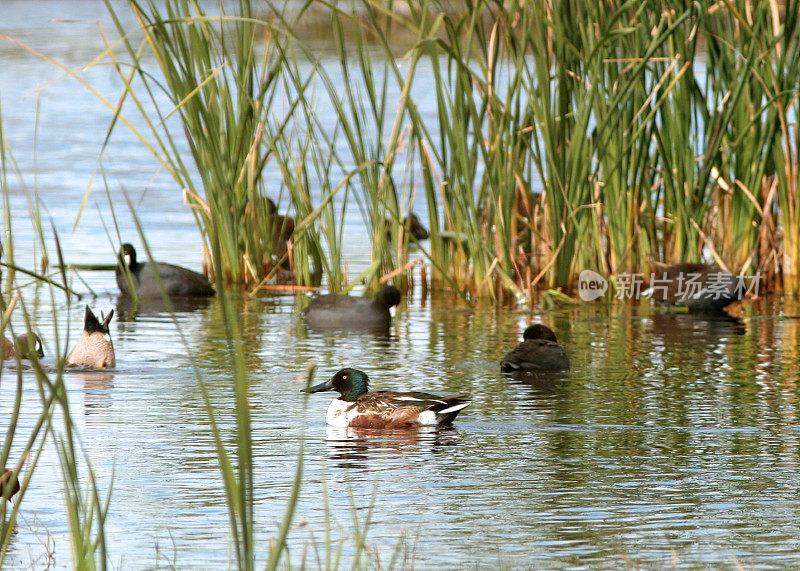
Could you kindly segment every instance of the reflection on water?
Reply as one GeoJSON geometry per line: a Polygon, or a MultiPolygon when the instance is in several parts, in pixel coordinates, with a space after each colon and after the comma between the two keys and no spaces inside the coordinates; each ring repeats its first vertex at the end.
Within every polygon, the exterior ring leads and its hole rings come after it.
{"type": "MultiPolygon", "coordinates": [[[[789,299],[755,303],[737,320],[666,314],[644,305],[586,305],[546,315],[464,308],[447,296],[433,296],[425,308],[409,303],[392,324],[389,335],[306,332],[291,296],[236,300],[249,372],[259,541],[269,541],[284,512],[300,447],[304,449],[303,491],[291,540],[293,561],[333,521],[347,558],[353,510],[373,509],[368,542],[383,558],[397,548],[401,534],[414,544],[414,567],[458,564],[557,567],[567,565],[608,567],[625,560],[644,566],[659,566],[675,557],[680,565],[724,565],[732,551],[745,567],[765,561],[791,566],[800,562],[796,551],[800,439],[798,385],[800,322],[797,302],[789,299]],[[473,394],[473,401],[448,430],[423,429],[395,431],[336,429],[324,425],[329,399],[307,399],[296,377],[310,359],[318,361],[318,376],[325,379],[344,366],[357,366],[373,377],[375,388],[473,394]],[[498,361],[532,320],[551,323],[568,352],[574,370],[561,375],[501,374],[498,361]]],[[[119,366],[113,372],[67,372],[65,382],[84,446],[103,483],[114,481],[108,527],[109,544],[151,567],[168,544],[177,566],[227,565],[227,514],[204,398],[193,369],[197,365],[226,446],[235,447],[230,351],[220,307],[214,303],[171,315],[138,313],[135,321],[111,322],[119,366]]],[[[52,535],[57,555],[70,553],[62,502],[50,489],[58,477],[58,459],[48,445],[21,506],[26,518],[11,542],[14,554],[34,560],[43,549],[38,539],[45,530],[52,535]]],[[[24,368],[21,434],[34,422],[39,399],[32,371],[24,368]]],[[[0,385],[0,418],[6,418],[14,400],[13,365],[7,364],[0,385]]],[[[49,321],[50,308],[42,305],[36,316],[46,345],[60,326],[49,321]]],[[[22,440],[16,441],[12,461],[21,454],[22,440]]]]}
{"type": "Polygon", "coordinates": [[[113,381],[114,375],[109,373],[97,371],[76,371],[71,373],[67,372],[67,378],[74,383],[79,384],[83,392],[84,414],[88,415],[111,406],[112,402],[111,394],[114,387],[113,381]]]}
{"type": "Polygon", "coordinates": [[[317,325],[313,326],[303,323],[310,334],[316,334],[328,336],[338,336],[343,335],[347,336],[356,335],[370,335],[377,339],[387,341],[391,340],[391,325],[375,325],[354,327],[322,326],[317,325]]]}
{"type": "Polygon", "coordinates": [[[651,316],[653,327],[653,334],[663,339],[664,343],[676,343],[699,342],[712,343],[718,341],[724,341],[734,335],[744,335],[746,331],[745,322],[740,318],[724,313],[715,315],[662,312],[651,316]]]}
{"type": "Polygon", "coordinates": [[[162,298],[141,298],[137,300],[128,295],[123,294],[118,296],[116,304],[116,314],[120,321],[130,321],[135,320],[137,316],[143,316],[165,314],[172,312],[185,313],[208,307],[212,302],[212,298],[207,297],[185,298],[179,297],[166,300],[162,298]]]}
{"type": "Polygon", "coordinates": [[[529,371],[515,371],[513,372],[504,374],[519,383],[530,387],[533,398],[545,398],[557,396],[563,394],[569,379],[569,373],[565,372],[546,373],[529,371]]]}
{"type": "Polygon", "coordinates": [[[368,471],[379,469],[385,459],[402,461],[405,454],[415,456],[422,452],[434,454],[440,447],[457,445],[460,435],[455,428],[437,429],[433,427],[423,427],[401,430],[385,430],[350,428],[342,428],[326,426],[327,458],[334,467],[368,471]],[[370,465],[370,458],[376,458],[375,465],[370,465]]]}

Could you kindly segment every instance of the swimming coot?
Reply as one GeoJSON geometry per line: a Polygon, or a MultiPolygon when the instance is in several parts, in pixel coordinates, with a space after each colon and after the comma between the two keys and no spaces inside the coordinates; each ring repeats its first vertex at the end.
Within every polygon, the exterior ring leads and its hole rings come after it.
{"type": "Polygon", "coordinates": [[[558,344],[554,332],[548,327],[542,324],[535,324],[528,327],[523,334],[523,340],[503,358],[500,364],[503,372],[529,371],[536,372],[553,372],[569,370],[570,366],[566,352],[562,346],[558,344]]]}
{"type": "Polygon", "coordinates": [[[732,303],[742,298],[745,287],[736,276],[714,265],[689,263],[682,263],[667,267],[662,270],[653,272],[650,286],[643,294],[651,296],[657,303],[667,306],[685,307],[694,312],[707,313],[719,312],[732,303]]]}
{"type": "Polygon", "coordinates": [[[308,307],[303,312],[303,316],[310,327],[314,328],[367,328],[388,327],[391,322],[390,308],[399,304],[401,297],[400,289],[392,285],[387,285],[377,292],[374,299],[352,297],[345,295],[330,294],[321,296],[312,300],[308,307]]]}
{"type": "Polygon", "coordinates": [[[137,261],[136,251],[130,243],[124,243],[120,251],[120,265],[116,271],[116,279],[118,287],[123,294],[132,294],[130,289],[124,266],[130,270],[130,277],[137,295],[141,297],[157,297],[162,295],[158,285],[160,281],[167,296],[184,297],[200,297],[213,296],[215,292],[212,286],[206,277],[199,273],[176,265],[160,262],[150,263],[137,261]]]}

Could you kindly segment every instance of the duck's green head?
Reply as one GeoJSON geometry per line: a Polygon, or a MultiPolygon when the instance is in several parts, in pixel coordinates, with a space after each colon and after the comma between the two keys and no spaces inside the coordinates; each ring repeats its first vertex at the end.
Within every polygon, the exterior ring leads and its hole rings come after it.
{"type": "Polygon", "coordinates": [[[548,327],[542,324],[533,324],[526,329],[523,334],[523,339],[539,339],[557,342],[554,332],[548,327]]]}
{"type": "Polygon", "coordinates": [[[334,390],[340,393],[343,401],[354,402],[360,396],[368,391],[368,384],[369,380],[367,374],[362,371],[351,368],[345,368],[337,372],[330,380],[309,388],[307,392],[312,393],[334,390]]]}

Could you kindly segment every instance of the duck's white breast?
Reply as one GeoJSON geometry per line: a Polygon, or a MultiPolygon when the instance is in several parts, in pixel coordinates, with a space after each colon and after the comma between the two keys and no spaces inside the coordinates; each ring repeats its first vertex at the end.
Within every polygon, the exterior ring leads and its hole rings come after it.
{"type": "Polygon", "coordinates": [[[327,411],[326,420],[327,424],[336,427],[348,427],[350,423],[358,414],[358,412],[352,402],[348,402],[337,398],[332,401],[327,411]]]}

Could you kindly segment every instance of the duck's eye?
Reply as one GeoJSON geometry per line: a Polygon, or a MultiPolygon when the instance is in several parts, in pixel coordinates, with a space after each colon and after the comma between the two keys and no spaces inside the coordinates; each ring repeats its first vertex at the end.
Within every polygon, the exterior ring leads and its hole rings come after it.
{"type": "Polygon", "coordinates": [[[347,375],[343,375],[342,379],[343,377],[343,381],[344,380],[348,379],[350,377],[347,375]]]}

